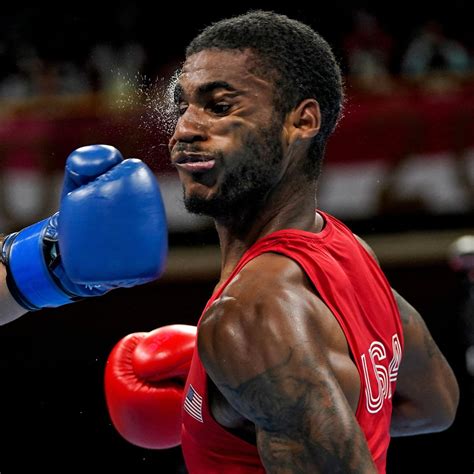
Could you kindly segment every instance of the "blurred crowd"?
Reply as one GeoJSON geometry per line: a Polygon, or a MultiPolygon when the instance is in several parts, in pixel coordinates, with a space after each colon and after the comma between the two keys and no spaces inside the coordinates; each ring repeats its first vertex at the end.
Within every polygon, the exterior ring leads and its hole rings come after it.
{"type": "MultiPolygon", "coordinates": [[[[28,34],[30,24],[35,26],[34,11],[26,10],[23,15],[7,15],[0,33],[0,101],[12,101],[43,95],[81,94],[99,91],[114,94],[121,93],[134,86],[144,78],[168,73],[179,63],[180,57],[167,56],[157,55],[152,32],[148,31],[148,36],[141,34],[137,9],[130,8],[119,9],[107,17],[108,24],[105,33],[100,24],[95,24],[95,29],[90,32],[80,31],[82,23],[71,20],[71,25],[55,25],[53,20],[43,25],[44,32],[36,30],[28,34]],[[69,28],[73,34],[60,35],[69,28]],[[56,27],[58,31],[56,35],[51,33],[56,27]]],[[[377,90],[389,90],[395,78],[419,80],[428,76],[439,78],[447,73],[452,77],[471,75],[474,71],[474,45],[467,42],[465,33],[448,27],[439,19],[426,18],[405,33],[391,31],[377,15],[366,9],[355,9],[349,17],[350,21],[340,25],[340,32],[331,34],[329,39],[341,60],[345,74],[361,87],[377,90]]]]}
{"type": "Polygon", "coordinates": [[[441,77],[453,79],[471,74],[474,70],[474,52],[458,38],[447,32],[445,27],[440,20],[430,18],[425,20],[416,27],[409,38],[402,38],[391,35],[382,25],[376,16],[364,10],[355,11],[353,18],[352,29],[344,36],[342,46],[347,75],[363,86],[378,88],[390,87],[391,80],[395,77],[416,80],[435,80],[441,77]]]}

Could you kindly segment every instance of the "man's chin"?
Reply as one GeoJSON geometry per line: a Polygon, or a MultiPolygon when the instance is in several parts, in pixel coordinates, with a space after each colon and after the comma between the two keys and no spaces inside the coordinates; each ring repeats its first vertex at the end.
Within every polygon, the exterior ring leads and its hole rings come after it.
{"type": "Polygon", "coordinates": [[[188,196],[190,197],[185,197],[184,202],[185,207],[188,212],[194,214],[212,217],[216,217],[216,212],[220,206],[216,203],[214,199],[205,199],[201,197],[193,196],[188,196]]]}

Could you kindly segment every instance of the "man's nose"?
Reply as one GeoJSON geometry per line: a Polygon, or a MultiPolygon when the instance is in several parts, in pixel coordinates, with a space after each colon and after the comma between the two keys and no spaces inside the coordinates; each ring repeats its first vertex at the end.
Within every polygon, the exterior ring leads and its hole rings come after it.
{"type": "Polygon", "coordinates": [[[190,106],[178,120],[176,127],[170,141],[169,145],[170,151],[177,142],[193,143],[193,142],[206,140],[207,136],[207,127],[201,114],[190,106]]]}

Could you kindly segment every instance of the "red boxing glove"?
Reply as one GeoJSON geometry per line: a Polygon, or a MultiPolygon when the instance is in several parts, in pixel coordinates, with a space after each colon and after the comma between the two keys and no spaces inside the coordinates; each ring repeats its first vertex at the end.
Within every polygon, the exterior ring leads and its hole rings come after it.
{"type": "Polygon", "coordinates": [[[183,391],[196,341],[196,326],[176,324],[162,327],[148,333],[144,332],[131,334],[125,337],[116,344],[107,361],[105,372],[105,395],[110,416],[115,428],[128,442],[141,447],[155,449],[165,449],[181,444],[181,412],[183,391]]]}

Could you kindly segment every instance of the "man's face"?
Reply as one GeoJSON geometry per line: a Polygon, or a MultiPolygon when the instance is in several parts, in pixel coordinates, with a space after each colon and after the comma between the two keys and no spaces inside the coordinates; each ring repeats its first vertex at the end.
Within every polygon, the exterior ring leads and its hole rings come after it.
{"type": "Polygon", "coordinates": [[[169,144],[172,162],[177,168],[183,186],[185,205],[190,212],[208,215],[217,219],[227,219],[246,210],[259,206],[265,196],[281,178],[282,148],[282,122],[273,109],[273,92],[272,83],[251,73],[252,57],[249,52],[206,50],[189,57],[185,64],[176,87],[175,96],[180,115],[173,135],[169,144]]]}

